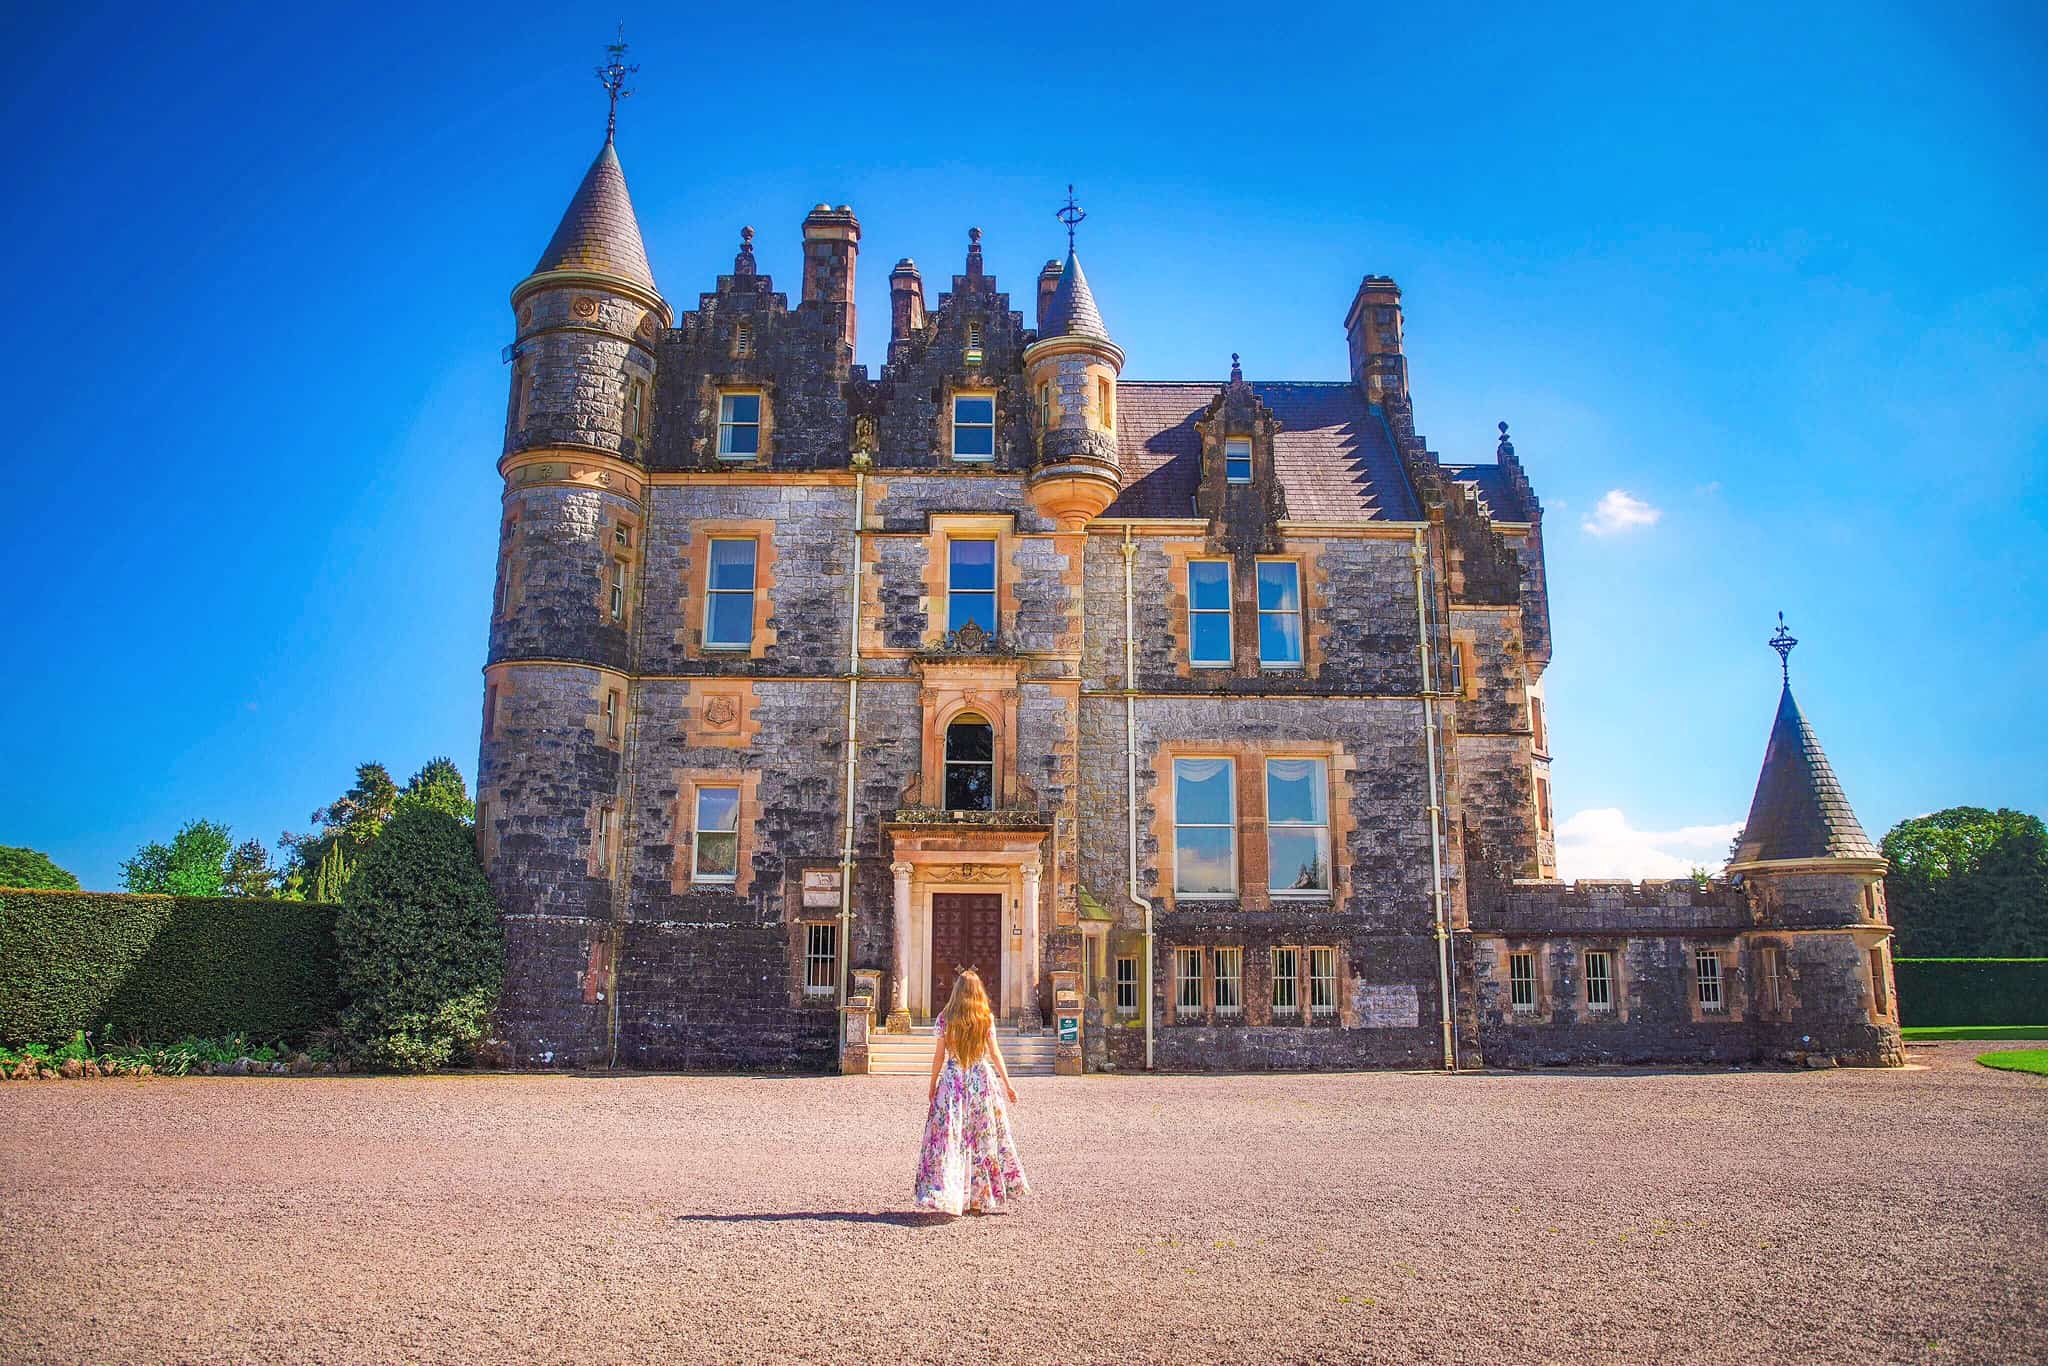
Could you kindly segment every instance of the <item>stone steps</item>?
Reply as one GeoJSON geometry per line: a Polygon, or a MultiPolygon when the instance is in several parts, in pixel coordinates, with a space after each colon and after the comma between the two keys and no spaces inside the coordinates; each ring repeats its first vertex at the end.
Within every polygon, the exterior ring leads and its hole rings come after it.
{"type": "MultiPolygon", "coordinates": [[[[914,1026],[909,1034],[870,1033],[869,1040],[869,1070],[871,1075],[928,1075],[936,1039],[932,1025],[914,1026]]],[[[995,1034],[1011,1077],[1053,1075],[1057,1042],[1051,1031],[1022,1031],[1010,1026],[999,1026],[995,1034]]]]}

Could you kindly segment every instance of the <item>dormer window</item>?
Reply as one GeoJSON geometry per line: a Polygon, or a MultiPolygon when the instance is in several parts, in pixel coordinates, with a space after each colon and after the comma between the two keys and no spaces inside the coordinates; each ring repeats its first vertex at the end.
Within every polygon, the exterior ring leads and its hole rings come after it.
{"type": "Polygon", "coordinates": [[[969,364],[980,364],[983,358],[983,325],[979,322],[969,322],[967,342],[964,360],[969,364]]]}
{"type": "Polygon", "coordinates": [[[953,397],[953,439],[952,454],[955,461],[980,462],[992,460],[994,451],[994,400],[992,394],[958,394],[953,397]]]}
{"type": "Polygon", "coordinates": [[[762,396],[757,392],[733,392],[720,394],[718,455],[721,460],[750,463],[759,455],[762,396]]]}
{"type": "Polygon", "coordinates": [[[1226,438],[1225,449],[1226,481],[1232,484],[1249,484],[1252,480],[1252,467],[1251,444],[1249,438],[1226,438]]]}

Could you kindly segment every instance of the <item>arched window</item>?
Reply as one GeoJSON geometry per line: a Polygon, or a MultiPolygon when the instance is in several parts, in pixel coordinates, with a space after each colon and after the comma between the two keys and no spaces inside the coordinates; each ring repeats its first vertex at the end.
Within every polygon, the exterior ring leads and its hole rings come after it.
{"type": "Polygon", "coordinates": [[[968,714],[954,720],[946,730],[944,769],[944,803],[947,810],[993,810],[994,786],[993,737],[992,727],[978,716],[968,714]]]}

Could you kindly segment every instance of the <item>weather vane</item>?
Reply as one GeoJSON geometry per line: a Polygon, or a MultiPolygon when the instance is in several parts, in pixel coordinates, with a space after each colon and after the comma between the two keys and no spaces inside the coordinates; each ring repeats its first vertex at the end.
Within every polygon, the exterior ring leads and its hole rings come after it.
{"type": "Polygon", "coordinates": [[[607,137],[609,142],[615,135],[617,107],[619,100],[630,97],[633,92],[624,88],[627,77],[640,71],[638,65],[626,65],[623,59],[628,47],[623,38],[623,23],[620,22],[615,42],[606,46],[608,61],[596,69],[596,75],[608,93],[610,109],[608,114],[607,137]]]}
{"type": "Polygon", "coordinates": [[[1790,632],[1785,623],[1782,610],[1778,614],[1778,627],[1768,643],[1780,656],[1783,681],[1789,688],[1789,656],[1792,650],[1799,642],[1790,632]]]}
{"type": "Polygon", "coordinates": [[[1075,228],[1087,215],[1075,199],[1074,187],[1071,183],[1068,187],[1068,196],[1066,204],[1056,211],[1056,217],[1065,224],[1068,233],[1070,256],[1074,249],[1075,228]]]}

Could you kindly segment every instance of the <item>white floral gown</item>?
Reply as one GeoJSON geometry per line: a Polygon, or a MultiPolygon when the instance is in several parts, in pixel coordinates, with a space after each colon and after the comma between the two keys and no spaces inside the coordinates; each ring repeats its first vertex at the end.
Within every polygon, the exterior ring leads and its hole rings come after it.
{"type": "Polygon", "coordinates": [[[985,1213],[1001,1212],[1008,1201],[1029,1194],[1029,1185],[1016,1148],[1000,1077],[987,1057],[965,1067],[949,1055],[942,1068],[926,1122],[914,1188],[916,1206],[956,1216],[969,1209],[985,1213]]]}

